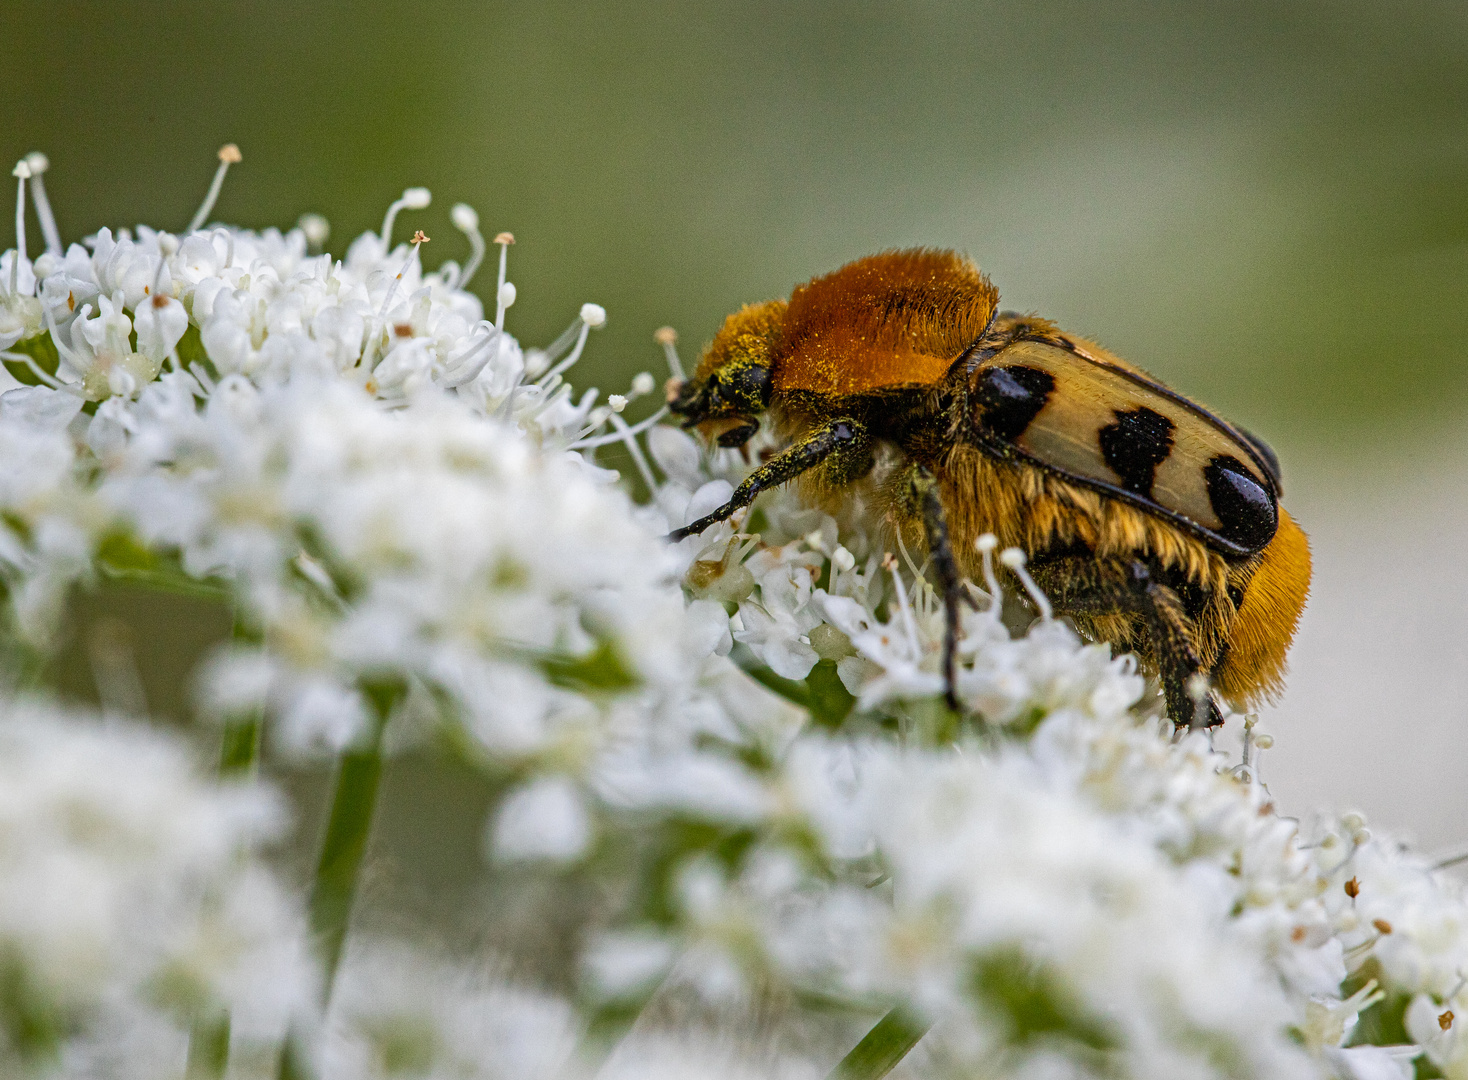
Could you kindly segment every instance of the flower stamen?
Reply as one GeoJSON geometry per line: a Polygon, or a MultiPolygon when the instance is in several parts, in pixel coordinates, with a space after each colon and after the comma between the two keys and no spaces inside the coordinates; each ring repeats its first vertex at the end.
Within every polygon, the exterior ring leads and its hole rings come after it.
{"type": "Polygon", "coordinates": [[[18,265],[27,259],[25,224],[25,182],[32,174],[27,162],[23,159],[15,165],[12,173],[18,180],[16,211],[16,257],[12,260],[10,290],[12,295],[16,294],[18,286],[18,265]]]}
{"type": "Polygon", "coordinates": [[[305,236],[309,249],[317,254],[321,253],[330,234],[330,228],[328,220],[322,215],[315,213],[305,213],[298,218],[297,226],[305,236]]]}
{"type": "Polygon", "coordinates": [[[503,330],[506,310],[515,303],[516,293],[514,285],[506,280],[507,272],[507,251],[509,246],[515,243],[514,235],[507,231],[496,234],[494,241],[500,248],[496,293],[497,306],[495,324],[498,329],[503,330]]]}
{"type": "Polygon", "coordinates": [[[890,574],[893,580],[904,630],[911,648],[914,661],[921,657],[922,651],[919,643],[916,624],[905,587],[900,575],[896,557],[890,552],[884,555],[882,565],[890,574]]]}
{"type": "Polygon", "coordinates": [[[479,229],[479,218],[477,212],[466,203],[456,203],[451,210],[451,222],[469,241],[471,248],[471,257],[453,281],[449,282],[450,286],[459,289],[465,288],[482,263],[487,250],[487,245],[479,229]]]}
{"type": "Polygon", "coordinates": [[[224,179],[231,165],[242,161],[242,155],[237,145],[233,143],[227,143],[218,152],[219,165],[204,200],[193,217],[186,230],[187,233],[192,233],[202,228],[213,209],[221,191],[224,179]]]}
{"type": "Polygon", "coordinates": [[[681,383],[687,379],[679,356],[676,349],[676,344],[678,337],[676,330],[670,326],[664,326],[655,331],[654,338],[655,342],[662,346],[672,378],[681,383]]]}
{"type": "Polygon", "coordinates": [[[997,537],[992,533],[984,533],[977,538],[975,545],[982,558],[983,574],[991,602],[988,613],[998,619],[1002,612],[1002,592],[993,565],[993,552],[997,549],[998,543],[997,537]]]}
{"type": "Polygon", "coordinates": [[[431,192],[425,187],[412,187],[404,190],[401,196],[390,205],[385,215],[380,233],[380,238],[384,254],[391,251],[391,234],[398,213],[404,209],[419,210],[427,208],[431,202],[431,192]]]}
{"type": "Polygon", "coordinates": [[[49,167],[49,158],[41,152],[32,152],[24,159],[30,169],[31,190],[32,198],[46,243],[47,251],[59,255],[63,253],[63,248],[54,216],[45,192],[42,175],[49,167]]]}
{"type": "Polygon", "coordinates": [[[1053,618],[1053,609],[1048,599],[1026,569],[1026,554],[1018,547],[1010,547],[1000,554],[1000,561],[1017,576],[1040,614],[1041,619],[1047,622],[1053,618]]]}

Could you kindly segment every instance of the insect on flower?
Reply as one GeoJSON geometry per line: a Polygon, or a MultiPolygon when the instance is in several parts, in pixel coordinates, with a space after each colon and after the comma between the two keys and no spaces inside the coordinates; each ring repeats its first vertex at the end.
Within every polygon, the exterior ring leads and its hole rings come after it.
{"type": "Polygon", "coordinates": [[[951,251],[905,250],[866,257],[796,288],[791,297],[748,306],[728,317],[690,379],[669,385],[669,407],[721,447],[744,446],[766,416],[788,447],[755,469],[720,508],[671,534],[675,541],[700,532],[750,504],[761,491],[798,478],[803,500],[849,522],[854,517],[927,552],[947,609],[944,673],[953,705],[959,604],[972,600],[962,581],[981,569],[975,541],[986,532],[1026,553],[1029,571],[1054,605],[1096,638],[1137,653],[1160,678],[1169,714],[1176,723],[1221,724],[1215,689],[1235,708],[1249,708],[1280,690],[1285,657],[1309,589],[1310,557],[1306,536],[1281,507],[1280,465],[1267,445],[1091,342],[1062,331],[1047,319],[998,310],[998,292],[971,261],[951,251]]]}

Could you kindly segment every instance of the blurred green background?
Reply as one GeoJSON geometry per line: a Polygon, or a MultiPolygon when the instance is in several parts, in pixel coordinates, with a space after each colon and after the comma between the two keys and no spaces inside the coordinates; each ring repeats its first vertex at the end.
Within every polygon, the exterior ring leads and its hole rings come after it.
{"type": "MultiPolygon", "coordinates": [[[[926,244],[963,248],[993,275],[1007,306],[1041,312],[1101,342],[1268,438],[1285,462],[1290,505],[1316,538],[1317,580],[1280,721],[1277,780],[1294,809],[1318,801],[1364,806],[1443,844],[1463,836],[1462,734],[1468,724],[1468,642],[1459,629],[1468,598],[1467,544],[1468,443],[1468,7],[1459,2],[1066,3],[569,3],[11,3],[0,9],[5,95],[0,161],[43,149],[53,162],[45,181],[66,239],[137,222],[181,230],[205,192],[224,141],[243,148],[214,216],[246,226],[291,225],[304,210],[327,215],[338,254],[409,184],[431,187],[434,206],[399,225],[429,232],[428,264],[466,252],[447,215],[456,200],[476,206],[486,231],[513,230],[511,330],[527,344],[548,342],[589,299],[610,312],[575,381],[615,392],[639,369],[663,373],[652,331],[672,323],[690,360],[727,312],[881,247],[926,244]]],[[[431,907],[469,880],[487,790],[460,773],[410,760],[393,765],[375,866],[431,907]]],[[[60,681],[89,697],[97,627],[125,614],[151,708],[166,715],[186,711],[183,674],[203,635],[224,633],[228,614],[119,595],[82,598],[60,681]]]]}
{"type": "Polygon", "coordinates": [[[328,216],[338,253],[408,184],[432,188],[434,207],[405,221],[435,237],[427,262],[463,254],[446,214],[454,200],[475,204],[488,231],[513,230],[514,330],[526,343],[548,341],[587,299],[604,303],[611,317],[578,381],[617,390],[635,370],[659,367],[651,331],[670,322],[693,353],[728,311],[880,247],[929,243],[966,249],[992,274],[1009,306],[1037,310],[1101,341],[1291,450],[1360,453],[1461,422],[1468,410],[1468,369],[1461,361],[1468,295],[1468,9],[1460,3],[901,3],[589,4],[377,3],[8,4],[0,18],[0,56],[8,73],[0,158],[42,148],[54,162],[46,183],[68,238],[138,221],[181,229],[207,186],[220,143],[237,141],[246,160],[230,177],[216,216],[245,226],[287,225],[308,209],[328,216]]]}

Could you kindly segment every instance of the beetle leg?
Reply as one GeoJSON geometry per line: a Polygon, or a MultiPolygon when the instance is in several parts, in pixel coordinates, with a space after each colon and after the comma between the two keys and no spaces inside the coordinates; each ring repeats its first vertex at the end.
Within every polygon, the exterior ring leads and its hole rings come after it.
{"type": "Polygon", "coordinates": [[[728,502],[705,516],[669,534],[668,539],[675,542],[700,533],[751,503],[763,490],[780,485],[825,462],[838,466],[844,464],[855,474],[859,475],[859,456],[869,452],[870,439],[864,426],[848,417],[826,422],[749,474],[735,490],[728,502]]]}
{"type": "Polygon", "coordinates": [[[965,601],[977,610],[975,599],[962,587],[962,578],[952,549],[938,482],[930,470],[923,466],[914,466],[908,481],[908,497],[916,510],[920,511],[926,533],[929,555],[936,573],[943,598],[945,614],[945,632],[942,659],[946,702],[951,710],[959,711],[956,693],[956,655],[959,625],[959,606],[965,601]]]}
{"type": "Polygon", "coordinates": [[[1169,715],[1177,726],[1214,727],[1223,724],[1223,718],[1208,688],[1208,678],[1193,643],[1197,630],[1176,592],[1166,585],[1150,580],[1150,574],[1144,564],[1134,561],[1131,574],[1147,599],[1142,608],[1147,617],[1158,664],[1169,715]]]}
{"type": "Polygon", "coordinates": [[[1082,556],[1070,556],[1047,560],[1040,558],[1030,564],[1030,571],[1060,612],[1084,616],[1136,611],[1145,619],[1167,706],[1167,712],[1177,726],[1215,727],[1224,722],[1213,696],[1204,689],[1202,698],[1194,700],[1197,677],[1208,678],[1195,644],[1197,629],[1174,588],[1155,580],[1151,571],[1143,561],[1100,560],[1082,556]]]}

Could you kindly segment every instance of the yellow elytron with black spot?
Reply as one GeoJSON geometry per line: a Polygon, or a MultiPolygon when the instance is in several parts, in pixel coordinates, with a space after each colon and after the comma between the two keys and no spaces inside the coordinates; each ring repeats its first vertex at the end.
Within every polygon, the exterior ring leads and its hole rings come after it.
{"type": "Polygon", "coordinates": [[[987,532],[1027,553],[1030,570],[1055,607],[1097,638],[1134,652],[1160,677],[1169,714],[1177,723],[1222,722],[1210,686],[1237,709],[1250,708],[1280,691],[1286,653],[1308,594],[1311,560],[1306,537],[1281,506],[1278,461],[1266,445],[1096,345],[1039,318],[998,311],[998,292],[972,262],[950,251],[911,250],[865,257],[797,288],[790,298],[745,307],[727,319],[690,380],[669,387],[671,408],[722,446],[742,446],[766,414],[789,447],[753,471],[724,506],[672,534],[675,540],[697,533],[748,505],[764,489],[799,477],[803,500],[849,520],[852,514],[927,551],[946,605],[945,677],[953,701],[954,647],[964,577],[978,574],[977,538],[987,532]]]}

